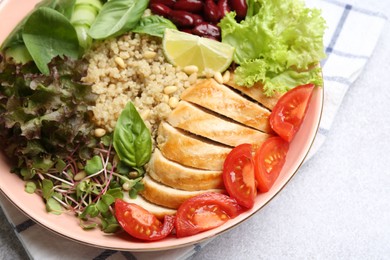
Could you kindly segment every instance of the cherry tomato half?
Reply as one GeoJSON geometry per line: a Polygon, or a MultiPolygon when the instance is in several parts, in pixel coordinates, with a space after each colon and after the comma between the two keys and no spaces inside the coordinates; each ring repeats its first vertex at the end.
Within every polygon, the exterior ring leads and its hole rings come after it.
{"type": "Polygon", "coordinates": [[[307,111],[308,104],[311,98],[314,88],[314,84],[306,84],[294,88],[289,91],[285,94],[279,99],[270,116],[270,125],[273,130],[281,137],[287,141],[290,142],[293,138],[300,127],[302,123],[304,117],[307,111]]]}
{"type": "Polygon", "coordinates": [[[153,241],[162,239],[169,235],[173,229],[175,220],[175,216],[166,215],[164,218],[164,222],[162,223],[152,214],[143,208],[136,204],[132,203],[128,203],[120,199],[116,199],[115,204],[115,216],[119,223],[126,232],[132,236],[139,239],[149,241],[153,241]]]}
{"type": "Polygon", "coordinates": [[[240,214],[242,210],[235,200],[224,194],[211,192],[207,192],[191,198],[182,203],[182,204],[177,211],[176,218],[176,233],[177,237],[183,237],[192,235],[215,228],[223,224],[230,219],[235,217],[240,214]]]}
{"type": "Polygon", "coordinates": [[[240,205],[246,208],[252,208],[254,204],[257,193],[255,181],[254,168],[254,164],[252,152],[252,146],[249,144],[241,144],[233,149],[228,155],[225,160],[223,168],[223,179],[225,187],[230,196],[236,200],[240,205]]]}
{"type": "Polygon", "coordinates": [[[269,137],[256,152],[254,157],[255,165],[255,175],[259,192],[267,192],[272,186],[279,175],[282,168],[285,162],[286,157],[289,147],[289,143],[280,137],[269,137]]]}

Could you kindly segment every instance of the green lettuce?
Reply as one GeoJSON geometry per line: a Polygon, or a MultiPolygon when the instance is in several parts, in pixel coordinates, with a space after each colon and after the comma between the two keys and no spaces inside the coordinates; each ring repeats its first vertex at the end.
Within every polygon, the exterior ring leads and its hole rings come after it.
{"type": "Polygon", "coordinates": [[[219,24],[222,34],[222,42],[235,46],[234,62],[239,65],[235,72],[235,78],[238,85],[251,86],[257,82],[263,82],[266,95],[271,95],[275,92],[284,92],[296,86],[310,82],[322,84],[320,69],[316,66],[325,56],[323,42],[323,35],[326,27],[325,21],[321,16],[320,10],[307,8],[302,0],[248,0],[248,11],[246,19],[238,23],[235,19],[235,12],[228,13],[219,24]]]}

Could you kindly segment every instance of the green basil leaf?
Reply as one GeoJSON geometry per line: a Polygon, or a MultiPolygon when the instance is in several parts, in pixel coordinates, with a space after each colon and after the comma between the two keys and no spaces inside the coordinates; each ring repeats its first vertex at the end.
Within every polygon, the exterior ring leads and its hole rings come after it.
{"type": "Polygon", "coordinates": [[[141,167],[150,160],[152,147],[152,143],[150,131],[146,126],[133,104],[129,102],[121,114],[118,120],[114,131],[113,144],[116,151],[121,161],[132,167],[141,167]]]}
{"type": "Polygon", "coordinates": [[[177,29],[177,27],[169,20],[161,16],[155,15],[150,15],[152,16],[142,17],[138,25],[133,29],[132,28],[132,32],[139,33],[149,34],[150,35],[160,37],[162,38],[164,34],[165,29],[169,28],[170,29],[177,29]]]}
{"type": "Polygon", "coordinates": [[[43,74],[48,75],[50,74],[48,64],[54,57],[59,56],[61,57],[65,56],[76,59],[79,55],[79,44],[76,32],[74,28],[66,17],[57,11],[46,7],[42,7],[35,10],[28,18],[25,23],[23,31],[23,40],[29,52],[38,68],[43,74]]]}
{"type": "Polygon", "coordinates": [[[149,0],[111,0],[104,4],[101,10],[93,23],[90,28],[88,33],[92,38],[97,39],[104,39],[109,37],[118,35],[122,33],[130,30],[135,27],[138,23],[149,3],[149,0]]]}

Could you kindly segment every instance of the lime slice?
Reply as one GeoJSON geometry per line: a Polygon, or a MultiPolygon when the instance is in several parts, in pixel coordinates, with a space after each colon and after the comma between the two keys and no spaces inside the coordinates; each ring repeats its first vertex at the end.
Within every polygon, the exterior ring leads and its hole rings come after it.
{"type": "Polygon", "coordinates": [[[227,44],[210,39],[171,29],[166,29],[163,38],[163,51],[168,61],[172,64],[183,68],[190,65],[194,65],[198,67],[200,74],[207,69],[216,72],[222,72],[226,70],[233,60],[234,49],[235,48],[227,44]]]}

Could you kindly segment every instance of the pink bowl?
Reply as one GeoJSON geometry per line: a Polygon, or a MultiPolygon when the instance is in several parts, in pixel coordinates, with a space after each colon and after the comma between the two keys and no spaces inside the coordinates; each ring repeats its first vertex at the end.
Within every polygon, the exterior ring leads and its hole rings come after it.
{"type": "MultiPolygon", "coordinates": [[[[35,194],[29,194],[24,191],[24,182],[16,175],[10,173],[10,165],[6,164],[3,156],[0,153],[0,171],[1,175],[0,184],[0,190],[12,203],[33,220],[47,229],[64,237],[80,243],[101,248],[130,251],[148,251],[163,250],[181,247],[197,243],[218,235],[236,226],[257,212],[264,206],[279,192],[280,192],[297,171],[303,162],[309,151],[314,141],[318,128],[321,117],[324,99],[324,93],[323,88],[315,88],[306,117],[299,131],[291,144],[287,157],[286,162],[277,181],[269,192],[258,195],[254,207],[250,210],[243,213],[234,219],[215,229],[192,236],[180,239],[171,237],[158,242],[141,242],[132,238],[126,234],[114,235],[105,234],[99,230],[84,231],[79,225],[78,219],[71,214],[54,215],[46,212],[44,203],[39,195],[35,194]]],[[[2,42],[18,23],[34,6],[39,0],[34,0],[24,1],[22,5],[17,1],[5,0],[0,6],[0,15],[3,21],[0,33],[0,42],[2,42]]]]}

